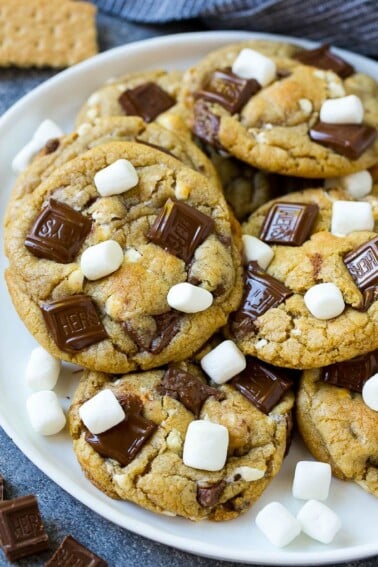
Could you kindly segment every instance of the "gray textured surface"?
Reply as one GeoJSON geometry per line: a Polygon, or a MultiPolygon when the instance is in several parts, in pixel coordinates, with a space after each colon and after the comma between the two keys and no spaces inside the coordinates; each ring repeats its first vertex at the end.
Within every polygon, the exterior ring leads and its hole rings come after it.
{"type": "MultiPolygon", "coordinates": [[[[236,567],[240,564],[210,560],[191,555],[148,540],[118,527],[105,520],[72,498],[28,461],[0,428],[0,472],[6,480],[6,498],[12,498],[34,492],[38,497],[43,520],[51,542],[51,549],[54,551],[65,535],[70,533],[84,544],[107,560],[110,567],[173,567],[236,567]]],[[[98,22],[101,50],[157,35],[204,29],[194,22],[161,26],[134,25],[106,16],[100,16],[98,22]]],[[[0,70],[0,115],[17,100],[41,82],[52,76],[53,72],[45,70],[30,70],[0,70]]],[[[34,567],[42,565],[52,553],[48,552],[37,557],[20,561],[19,565],[34,567]]],[[[378,567],[378,556],[364,561],[347,563],[348,567],[378,567]]],[[[0,550],[0,567],[8,564],[0,550]]]]}

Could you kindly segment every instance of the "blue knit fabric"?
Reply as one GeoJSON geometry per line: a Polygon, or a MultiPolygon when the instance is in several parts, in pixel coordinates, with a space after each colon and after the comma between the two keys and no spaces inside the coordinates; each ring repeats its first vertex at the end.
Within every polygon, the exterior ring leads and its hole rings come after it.
{"type": "Polygon", "coordinates": [[[328,42],[334,45],[369,55],[378,56],[378,0],[225,0],[94,0],[100,10],[135,22],[154,23],[162,23],[199,17],[208,27],[220,29],[239,29],[277,33],[309,38],[315,40],[328,42]]]}

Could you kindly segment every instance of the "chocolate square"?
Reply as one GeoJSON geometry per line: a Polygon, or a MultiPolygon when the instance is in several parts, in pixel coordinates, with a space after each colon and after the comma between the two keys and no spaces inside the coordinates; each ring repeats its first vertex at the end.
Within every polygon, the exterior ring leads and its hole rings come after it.
{"type": "Polygon", "coordinates": [[[279,402],[288,390],[292,387],[294,382],[293,378],[299,374],[292,370],[275,367],[252,357],[247,357],[247,365],[244,371],[233,378],[230,383],[254,405],[263,413],[268,414],[279,402]]]}
{"type": "Polygon", "coordinates": [[[1,545],[8,560],[12,562],[24,557],[46,550],[49,546],[48,541],[48,537],[45,531],[39,511],[37,499],[33,494],[25,497],[0,502],[0,537],[1,545]]]}
{"type": "Polygon", "coordinates": [[[155,83],[151,82],[147,82],[132,89],[125,90],[120,96],[118,100],[126,115],[136,115],[142,117],[147,122],[151,122],[159,115],[167,110],[175,104],[175,99],[172,97],[159,86],[155,83]]]}
{"type": "Polygon", "coordinates": [[[352,65],[331,51],[329,44],[324,44],[317,48],[310,50],[304,50],[295,55],[294,58],[306,65],[309,65],[318,68],[332,71],[344,79],[352,75],[355,71],[352,65]]]}
{"type": "Polygon", "coordinates": [[[196,249],[209,235],[213,231],[214,225],[213,219],[183,202],[168,199],[153,225],[147,234],[147,238],[167,251],[189,263],[196,249]]]}
{"type": "Polygon", "coordinates": [[[25,245],[32,254],[38,257],[65,264],[73,261],[75,257],[91,228],[91,220],[65,204],[59,202],[54,199],[50,199],[35,220],[33,225],[25,240],[25,245]]]}
{"type": "Polygon", "coordinates": [[[355,250],[347,254],[344,258],[344,263],[359,289],[363,291],[370,287],[378,285],[378,235],[371,240],[363,244],[355,250]]]}
{"type": "Polygon", "coordinates": [[[225,480],[221,480],[213,484],[203,486],[197,483],[197,493],[196,498],[199,504],[203,507],[211,508],[217,505],[224,490],[227,484],[225,480]]]}
{"type": "Polygon", "coordinates": [[[204,99],[198,99],[195,103],[193,109],[194,122],[192,128],[194,134],[203,141],[218,149],[223,149],[218,138],[218,133],[220,125],[220,118],[211,112],[209,105],[204,99]]]}
{"type": "Polygon", "coordinates": [[[322,371],[322,378],[325,382],[335,386],[348,389],[356,392],[361,393],[364,383],[372,376],[378,372],[378,349],[367,354],[359,356],[343,362],[333,364],[323,368],[322,371]]]}
{"type": "Polygon", "coordinates": [[[238,112],[247,103],[251,96],[261,89],[261,85],[254,79],[245,79],[238,76],[232,72],[230,68],[216,70],[212,73],[208,80],[202,89],[195,93],[196,97],[205,99],[211,102],[218,103],[232,114],[238,112]]]}
{"type": "Polygon", "coordinates": [[[43,304],[41,307],[46,324],[58,347],[64,352],[73,353],[83,350],[91,345],[101,341],[108,337],[97,312],[94,302],[88,296],[80,294],[71,296],[48,303],[43,304]]]}
{"type": "Polygon", "coordinates": [[[70,535],[65,537],[54,554],[45,565],[45,567],[107,567],[107,562],[89,550],[70,535]]]}
{"type": "Polygon", "coordinates": [[[312,141],[330,148],[336,152],[352,160],[358,159],[375,141],[377,136],[377,132],[375,128],[367,125],[351,124],[336,124],[324,123],[319,121],[309,130],[309,135],[312,141]]]}
{"type": "Polygon", "coordinates": [[[316,204],[308,204],[279,202],[272,205],[261,229],[260,238],[264,241],[269,243],[284,244],[298,246],[302,245],[308,237],[311,231],[317,215],[319,208],[316,204]]]}

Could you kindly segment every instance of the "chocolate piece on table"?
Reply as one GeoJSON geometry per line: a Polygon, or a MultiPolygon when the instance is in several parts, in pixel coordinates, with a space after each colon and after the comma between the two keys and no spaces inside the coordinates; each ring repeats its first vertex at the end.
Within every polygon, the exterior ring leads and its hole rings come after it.
{"type": "Polygon", "coordinates": [[[191,259],[196,249],[209,235],[213,231],[214,225],[213,219],[185,203],[168,199],[147,235],[147,238],[164,249],[188,263],[191,259]]]}
{"type": "Polygon", "coordinates": [[[107,567],[107,562],[102,559],[81,544],[70,535],[65,537],[56,551],[44,567],[107,567]]]}
{"type": "Polygon", "coordinates": [[[316,204],[308,204],[279,202],[273,204],[266,217],[260,233],[260,239],[266,242],[299,246],[303,244],[309,235],[316,218],[319,209],[316,204]]]}
{"type": "Polygon", "coordinates": [[[125,90],[120,96],[118,100],[126,115],[136,115],[142,117],[147,122],[153,121],[156,117],[170,108],[175,104],[175,99],[154,82],[148,82],[131,89],[125,90]]]}
{"type": "Polygon", "coordinates": [[[293,370],[276,367],[252,357],[247,357],[247,365],[244,371],[233,378],[230,382],[232,385],[263,413],[268,414],[277,404],[288,390],[293,386],[294,381],[293,379],[299,374],[293,370]]]}
{"type": "Polygon", "coordinates": [[[323,368],[322,371],[322,379],[327,383],[361,393],[364,383],[372,376],[378,372],[378,349],[367,354],[359,356],[343,362],[333,364],[323,368]]]}
{"type": "Polygon", "coordinates": [[[247,103],[251,96],[261,89],[261,85],[254,79],[245,79],[238,76],[232,72],[230,68],[216,70],[212,73],[208,80],[202,89],[195,94],[196,97],[220,104],[222,106],[232,114],[238,112],[247,103]]]}
{"type": "Polygon", "coordinates": [[[363,153],[367,149],[374,143],[377,136],[377,132],[375,128],[371,126],[360,124],[331,124],[318,121],[309,131],[309,135],[312,141],[330,148],[336,152],[352,160],[359,158],[363,153]]]}
{"type": "MultiPolygon", "coordinates": [[[[4,500],[4,480],[2,476],[0,474],[0,502],[4,500]]],[[[1,542],[1,538],[0,540],[1,542]]]]}
{"type": "Polygon", "coordinates": [[[332,71],[344,79],[352,75],[355,71],[352,65],[331,51],[329,44],[324,44],[317,48],[310,50],[305,50],[300,52],[293,57],[295,59],[306,65],[310,65],[322,69],[332,71]]]}
{"type": "Polygon", "coordinates": [[[62,351],[72,353],[83,350],[93,344],[100,342],[108,337],[97,312],[96,307],[92,299],[85,295],[81,294],[71,296],[48,303],[42,304],[41,309],[48,328],[56,344],[62,351]]]}
{"type": "Polygon", "coordinates": [[[220,118],[211,112],[209,105],[204,99],[198,99],[195,103],[193,108],[194,120],[192,128],[194,134],[203,141],[220,150],[223,149],[218,138],[218,134],[220,123],[220,118]]]}
{"type": "Polygon", "coordinates": [[[155,423],[141,415],[143,404],[141,400],[137,396],[129,395],[119,400],[125,411],[126,417],[122,422],[105,432],[97,435],[88,432],[85,437],[86,441],[102,456],[106,458],[111,458],[119,462],[121,466],[127,466],[134,458],[155,431],[157,427],[155,423]]]}
{"type": "Polygon", "coordinates": [[[45,531],[39,511],[37,499],[33,494],[15,499],[0,501],[0,536],[1,546],[8,560],[12,562],[24,557],[47,550],[49,546],[48,541],[48,537],[45,531]]]}
{"type": "Polygon", "coordinates": [[[59,202],[51,198],[35,220],[33,225],[25,240],[25,245],[32,254],[38,257],[65,264],[73,261],[83,242],[91,229],[91,220],[65,204],[59,202]]]}
{"type": "Polygon", "coordinates": [[[165,373],[161,382],[158,388],[159,393],[169,396],[179,401],[198,418],[202,406],[208,397],[212,396],[219,401],[224,399],[225,395],[220,391],[207,385],[191,374],[175,366],[171,366],[165,373]]]}
{"type": "Polygon", "coordinates": [[[378,285],[378,235],[349,253],[344,258],[344,263],[355,282],[358,288],[362,291],[370,287],[378,285]]]}
{"type": "Polygon", "coordinates": [[[197,484],[197,500],[200,505],[204,507],[213,507],[218,504],[220,497],[224,490],[226,483],[223,479],[217,483],[212,485],[206,486],[201,486],[197,484]]]}

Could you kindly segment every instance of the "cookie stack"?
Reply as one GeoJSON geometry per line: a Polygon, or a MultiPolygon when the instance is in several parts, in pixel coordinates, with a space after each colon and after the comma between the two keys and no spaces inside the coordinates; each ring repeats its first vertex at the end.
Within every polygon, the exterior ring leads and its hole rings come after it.
{"type": "Polygon", "coordinates": [[[351,479],[378,496],[378,417],[376,403],[378,360],[378,192],[374,184],[378,154],[376,131],[378,122],[377,83],[356,71],[326,46],[311,51],[279,42],[249,41],[213,52],[186,73],[158,71],[138,73],[110,82],[91,95],[79,113],[74,133],[49,139],[24,170],[42,135],[14,161],[22,171],[13,189],[6,216],[7,283],[15,308],[32,334],[50,355],[85,367],[68,418],[75,451],[86,476],[110,497],[130,500],[154,512],[196,519],[228,520],[247,510],[278,472],[289,445],[296,389],[298,427],[314,456],[331,464],[337,477],[351,479]]]}

